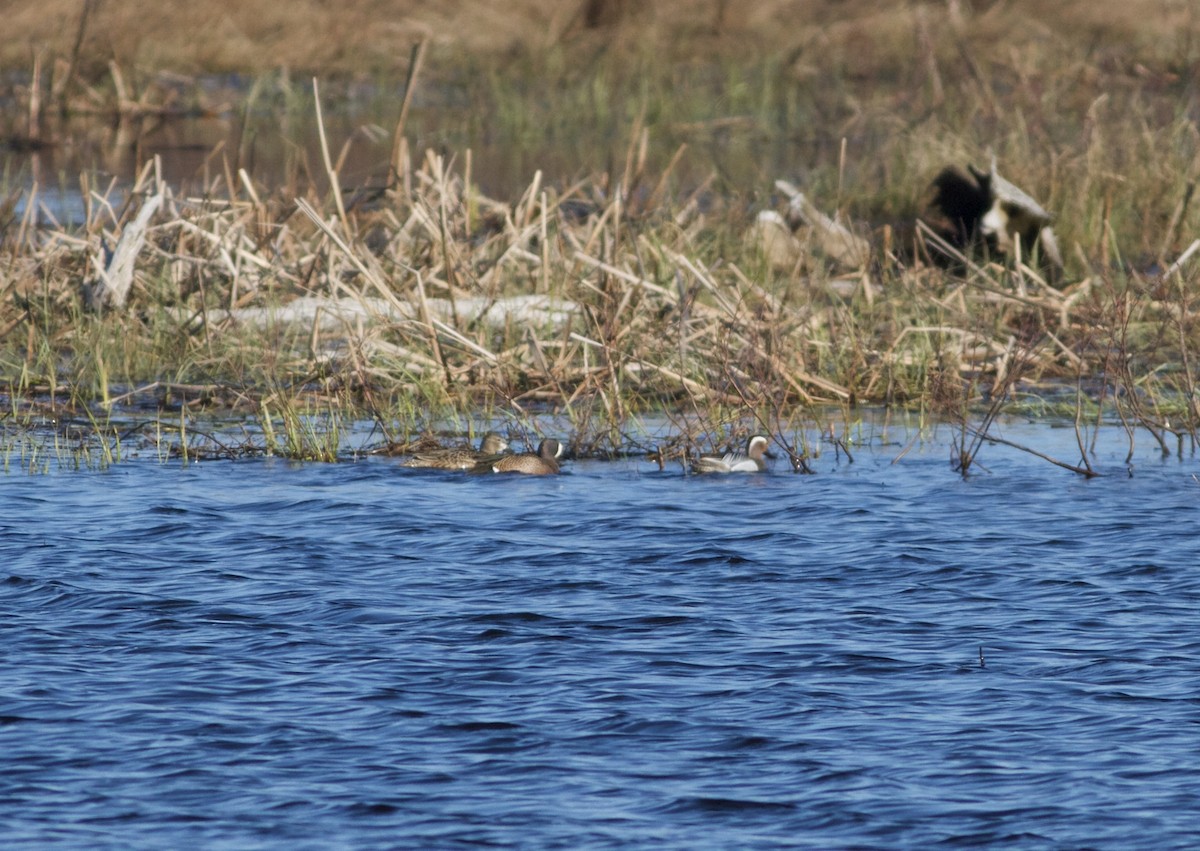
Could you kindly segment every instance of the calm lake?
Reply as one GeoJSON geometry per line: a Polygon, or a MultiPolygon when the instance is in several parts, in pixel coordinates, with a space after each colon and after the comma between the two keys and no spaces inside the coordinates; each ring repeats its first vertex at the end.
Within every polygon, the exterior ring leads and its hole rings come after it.
{"type": "MultiPolygon", "coordinates": [[[[639,461],[573,462],[557,478],[488,477],[410,470],[382,456],[341,464],[298,464],[270,459],[188,465],[136,458],[101,471],[0,474],[0,569],[4,674],[0,690],[0,839],[5,847],[174,848],[704,848],[1001,846],[1015,848],[1189,848],[1200,842],[1200,485],[1195,457],[1162,459],[1143,434],[1131,467],[1121,432],[1102,430],[1094,463],[1107,475],[1088,481],[1007,446],[984,446],[985,470],[963,480],[948,467],[948,432],[925,436],[904,453],[907,435],[858,448],[853,463],[826,450],[807,477],[785,473],[701,478],[639,461]]],[[[1077,461],[1073,430],[1010,423],[1003,436],[1077,461]]]]}

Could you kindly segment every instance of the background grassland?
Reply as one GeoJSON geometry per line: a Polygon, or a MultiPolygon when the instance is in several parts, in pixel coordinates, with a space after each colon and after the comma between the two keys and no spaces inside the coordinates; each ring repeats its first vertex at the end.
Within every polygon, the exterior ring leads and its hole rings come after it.
{"type": "Polygon", "coordinates": [[[852,73],[870,79],[913,63],[914,18],[923,17],[932,29],[969,17],[981,42],[1003,51],[1043,50],[1050,57],[1064,41],[1114,56],[1133,54],[1150,63],[1188,61],[1194,44],[1197,9],[1189,0],[1007,0],[951,0],[925,3],[908,0],[657,0],[652,4],[621,0],[369,0],[268,2],[264,0],[124,0],[120,1],[45,0],[39,3],[10,4],[5,11],[6,38],[0,49],[0,65],[27,68],[30,50],[45,47],[58,56],[70,55],[82,6],[91,8],[83,46],[84,62],[100,69],[113,57],[123,64],[169,68],[176,71],[253,73],[287,66],[301,73],[403,71],[410,43],[423,37],[452,52],[500,55],[564,46],[586,50],[590,41],[615,50],[655,48],[667,58],[678,59],[683,54],[731,52],[742,55],[822,49],[831,52],[852,73]]]}

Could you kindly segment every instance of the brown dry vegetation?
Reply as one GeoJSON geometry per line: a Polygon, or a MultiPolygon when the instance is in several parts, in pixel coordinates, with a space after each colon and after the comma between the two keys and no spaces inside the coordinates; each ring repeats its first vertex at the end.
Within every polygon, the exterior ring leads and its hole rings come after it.
{"type": "Polygon", "coordinates": [[[933,29],[970,17],[977,41],[1008,51],[1045,50],[1050,59],[1064,42],[1156,65],[1193,54],[1198,12],[1191,0],[954,0],[920,3],[903,0],[657,0],[651,4],[609,0],[344,0],[335,4],[316,0],[205,0],[126,0],[122,2],[46,0],[5,9],[5,39],[0,48],[0,67],[25,69],[38,49],[57,56],[70,56],[82,7],[91,8],[82,49],[83,64],[101,71],[112,58],[125,65],[186,72],[225,71],[252,73],[286,66],[305,73],[403,71],[412,42],[428,38],[450,62],[457,53],[494,54],[567,45],[586,49],[592,41],[616,48],[651,44],[678,54],[705,52],[758,53],[816,48],[841,57],[850,70],[868,77],[892,65],[921,61],[913,42],[917,18],[933,29]]]}
{"type": "MultiPolygon", "coordinates": [[[[942,3],[812,2],[440,2],[255,4],[95,3],[79,56],[82,79],[101,80],[109,59],[130,70],[294,70],[402,75],[417,39],[431,44],[422,79],[461,80],[462,69],[485,79],[484,96],[462,82],[472,106],[504,112],[528,133],[589,133],[589,115],[605,110],[620,147],[605,162],[583,163],[587,175],[537,175],[518,197],[489,199],[472,184],[470,152],[424,153],[397,136],[390,183],[363,200],[307,185],[263,186],[226,156],[211,184],[189,199],[147,176],[123,205],[93,190],[87,222],[77,229],[44,229],[7,209],[0,239],[0,356],[10,398],[96,412],[135,402],[174,411],[227,402],[256,413],[265,435],[286,432],[289,455],[330,457],[330,443],[304,431],[314,417],[372,417],[397,440],[449,417],[518,417],[545,405],[563,413],[576,451],[614,452],[638,445],[637,415],[651,409],[678,417],[681,446],[734,427],[768,430],[786,441],[829,404],[844,414],[861,402],[909,406],[961,422],[963,470],[1004,405],[1077,417],[1084,470],[1086,426],[1111,416],[1165,448],[1200,433],[1194,362],[1200,338],[1199,216],[1191,195],[1200,170],[1200,10],[1178,0],[942,3]],[[812,163],[804,190],[818,206],[842,218],[869,247],[867,258],[849,264],[810,250],[774,266],[748,232],[757,208],[773,206],[770,173],[752,187],[736,187],[718,175],[684,183],[674,177],[685,147],[653,153],[660,133],[683,126],[715,137],[732,127],[750,142],[779,132],[855,141],[852,155],[812,163]],[[1061,287],[1048,286],[1035,267],[1006,258],[960,256],[914,225],[924,187],[942,164],[983,161],[990,148],[1007,175],[1055,211],[1068,269],[1061,287]],[[88,288],[150,197],[160,197],[126,306],[88,311],[88,288]],[[532,293],[571,306],[571,321],[484,320],[484,309],[532,293]],[[322,311],[300,323],[278,321],[280,310],[302,298],[324,300],[322,311]]],[[[71,28],[46,28],[50,0],[36,17],[18,9],[5,63],[26,67],[33,47],[52,60],[71,56],[71,28]]]]}

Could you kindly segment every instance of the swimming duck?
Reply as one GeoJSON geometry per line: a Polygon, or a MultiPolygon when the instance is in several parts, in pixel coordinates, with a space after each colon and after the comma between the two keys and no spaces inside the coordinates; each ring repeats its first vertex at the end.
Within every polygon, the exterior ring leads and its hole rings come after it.
{"type": "Polygon", "coordinates": [[[693,462],[693,472],[700,473],[764,472],[768,467],[763,457],[768,445],[768,438],[762,434],[749,437],[745,453],[727,453],[723,455],[702,455],[693,462]]]}
{"type": "Polygon", "coordinates": [[[556,474],[560,472],[558,460],[564,451],[560,442],[552,438],[546,438],[540,442],[537,453],[530,453],[499,455],[479,460],[471,470],[480,473],[520,473],[534,475],[556,474]]]}
{"type": "Polygon", "coordinates": [[[438,449],[417,453],[402,463],[405,467],[430,468],[448,470],[470,470],[482,459],[492,457],[500,457],[508,448],[509,444],[502,436],[494,432],[489,432],[484,435],[478,451],[462,447],[438,449]]]}

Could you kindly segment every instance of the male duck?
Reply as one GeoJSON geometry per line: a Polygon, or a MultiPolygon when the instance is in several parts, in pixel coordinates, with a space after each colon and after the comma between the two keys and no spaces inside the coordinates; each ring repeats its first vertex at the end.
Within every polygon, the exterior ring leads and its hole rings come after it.
{"type": "Polygon", "coordinates": [[[552,438],[546,438],[540,443],[536,454],[530,453],[499,455],[479,460],[472,469],[479,473],[520,473],[534,475],[556,474],[560,472],[559,459],[563,453],[563,448],[560,442],[552,438]]]}
{"type": "Polygon", "coordinates": [[[723,455],[702,455],[693,462],[693,472],[700,473],[764,472],[768,467],[763,457],[768,445],[768,438],[763,435],[754,435],[748,439],[745,453],[727,453],[723,455]]]}

